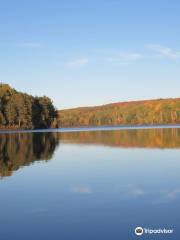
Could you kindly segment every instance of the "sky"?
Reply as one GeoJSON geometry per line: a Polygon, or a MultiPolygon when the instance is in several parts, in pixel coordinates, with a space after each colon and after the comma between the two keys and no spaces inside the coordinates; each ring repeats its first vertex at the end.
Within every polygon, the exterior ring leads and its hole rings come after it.
{"type": "Polygon", "coordinates": [[[159,98],[180,97],[180,10],[180,0],[153,0],[149,1],[139,0],[90,0],[33,0],[29,1],[19,0],[0,0],[0,81],[7,83],[18,90],[34,95],[46,95],[53,99],[55,106],[60,109],[70,108],[82,106],[94,106],[113,102],[159,98]]]}

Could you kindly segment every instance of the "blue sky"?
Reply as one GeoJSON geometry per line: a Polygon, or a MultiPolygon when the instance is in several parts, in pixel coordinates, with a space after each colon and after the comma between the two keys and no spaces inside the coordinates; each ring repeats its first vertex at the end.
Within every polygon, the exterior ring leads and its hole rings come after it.
{"type": "Polygon", "coordinates": [[[170,97],[179,97],[180,81],[180,33],[179,29],[180,23],[180,0],[153,0],[149,1],[139,0],[75,0],[33,0],[29,1],[19,0],[1,0],[0,7],[0,80],[11,85],[18,90],[27,92],[34,95],[47,95],[53,99],[56,106],[61,109],[87,105],[96,105],[121,101],[170,97]]]}

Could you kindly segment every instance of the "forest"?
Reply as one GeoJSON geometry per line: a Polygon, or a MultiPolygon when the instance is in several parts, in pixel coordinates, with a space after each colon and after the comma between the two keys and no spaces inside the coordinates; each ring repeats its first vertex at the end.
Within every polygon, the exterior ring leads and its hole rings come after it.
{"type": "Polygon", "coordinates": [[[12,88],[8,84],[0,83],[0,130],[9,129],[40,129],[64,127],[77,127],[100,126],[136,125],[147,125],[170,124],[180,124],[180,98],[148,100],[140,101],[122,102],[109,104],[100,106],[88,107],[83,107],[58,111],[54,106],[52,100],[45,96],[39,97],[20,92],[12,88]]]}
{"type": "Polygon", "coordinates": [[[40,129],[45,128],[56,127],[56,110],[52,103],[51,99],[45,96],[41,97],[34,97],[25,93],[19,92],[12,88],[7,84],[0,83],[0,129],[40,129]]]}
{"type": "Polygon", "coordinates": [[[163,99],[151,100],[139,101],[123,102],[92,107],[85,107],[58,111],[58,124],[62,127],[75,127],[98,126],[105,126],[112,125],[110,126],[125,125],[147,125],[170,124],[180,124],[180,97],[175,99],[163,99]]]}

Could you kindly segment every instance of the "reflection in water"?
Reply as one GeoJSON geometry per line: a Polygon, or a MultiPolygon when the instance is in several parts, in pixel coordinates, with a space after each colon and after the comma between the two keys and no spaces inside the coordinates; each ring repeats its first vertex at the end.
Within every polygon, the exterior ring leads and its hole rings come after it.
{"type": "Polygon", "coordinates": [[[180,128],[173,128],[169,129],[134,129],[130,130],[110,131],[92,131],[61,133],[61,141],[65,143],[86,144],[96,144],[105,145],[113,147],[124,147],[124,148],[128,147],[157,148],[180,148],[180,128]]]}
{"type": "Polygon", "coordinates": [[[13,171],[17,170],[22,166],[28,165],[33,162],[37,160],[47,160],[51,159],[55,149],[58,143],[56,136],[55,138],[55,133],[25,133],[16,133],[12,134],[1,134],[0,137],[0,176],[9,176],[11,175],[13,171]]]}
{"type": "Polygon", "coordinates": [[[74,132],[62,133],[58,132],[48,133],[22,133],[4,134],[0,134],[0,176],[10,176],[13,171],[17,170],[21,167],[29,164],[35,161],[40,160],[47,160],[51,159],[56,147],[60,142],[66,144],[66,143],[77,144],[84,144],[105,145],[113,147],[121,147],[126,148],[130,147],[155,148],[180,148],[180,129],[171,128],[173,129],[141,129],[109,131],[94,131],[74,132]]]}
{"type": "MultiPolygon", "coordinates": [[[[101,239],[105,240],[114,239],[135,239],[134,229],[138,226],[155,229],[160,228],[175,229],[171,239],[180,239],[180,216],[178,210],[180,206],[180,129],[149,129],[147,130],[127,130],[62,133],[58,132],[50,133],[24,133],[0,134],[0,172],[1,176],[15,175],[13,177],[9,177],[0,182],[0,213],[1,239],[6,240],[16,239],[21,240],[41,239],[45,240],[58,239],[67,240],[101,239]],[[42,161],[28,167],[14,174],[16,170],[35,161],[41,159],[42,161]],[[48,159],[53,159],[45,164],[48,159]]],[[[158,236],[148,236],[152,239],[165,239],[166,235],[158,236]]]]}

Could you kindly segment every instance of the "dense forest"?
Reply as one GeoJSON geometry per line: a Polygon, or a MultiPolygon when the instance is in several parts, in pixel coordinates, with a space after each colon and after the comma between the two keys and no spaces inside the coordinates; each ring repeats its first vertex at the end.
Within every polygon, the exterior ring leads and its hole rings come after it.
{"type": "Polygon", "coordinates": [[[100,106],[79,108],[64,110],[58,112],[58,122],[61,127],[74,127],[89,126],[124,125],[144,125],[167,124],[180,124],[180,97],[175,99],[163,99],[151,100],[139,101],[123,102],[105,105],[100,106]]]}
{"type": "Polygon", "coordinates": [[[39,129],[43,128],[56,127],[56,111],[51,100],[47,96],[39,97],[34,97],[30,95],[23,93],[19,92],[12,88],[7,84],[0,83],[0,129],[39,129]]]}

